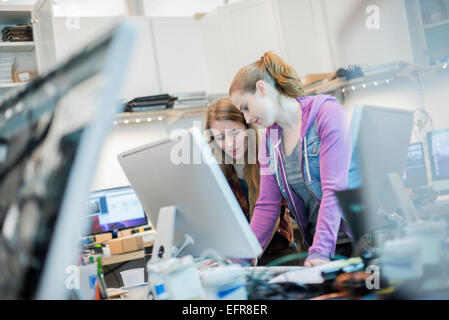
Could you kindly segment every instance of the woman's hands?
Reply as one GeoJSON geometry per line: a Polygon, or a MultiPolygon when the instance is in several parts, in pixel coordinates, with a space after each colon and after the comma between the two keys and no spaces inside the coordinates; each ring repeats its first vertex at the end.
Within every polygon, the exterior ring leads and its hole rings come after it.
{"type": "Polygon", "coordinates": [[[325,259],[321,259],[317,258],[316,259],[312,259],[305,261],[304,266],[307,267],[311,267],[323,264],[330,262],[329,261],[325,259]]]}

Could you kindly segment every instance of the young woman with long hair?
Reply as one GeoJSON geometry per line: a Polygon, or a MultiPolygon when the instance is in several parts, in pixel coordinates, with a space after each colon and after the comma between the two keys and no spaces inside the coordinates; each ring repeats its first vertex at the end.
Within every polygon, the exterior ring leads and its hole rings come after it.
{"type": "Polygon", "coordinates": [[[250,225],[262,247],[269,241],[271,233],[279,215],[279,208],[283,198],[286,199],[289,208],[297,222],[301,233],[303,249],[309,253],[304,266],[320,265],[330,260],[334,254],[351,256],[352,248],[349,230],[342,216],[334,191],[348,189],[354,176],[349,172],[352,149],[345,111],[335,98],[328,95],[306,96],[299,78],[295,70],[274,53],[266,52],[259,60],[240,69],[234,77],[230,87],[229,94],[232,101],[243,113],[247,124],[257,124],[267,128],[265,138],[261,139],[259,147],[260,175],[260,191],[250,225]]]}
{"type": "MultiPolygon", "coordinates": [[[[250,222],[259,196],[260,176],[260,165],[257,158],[257,151],[258,137],[257,128],[252,124],[246,123],[242,112],[237,109],[229,98],[223,98],[215,101],[207,108],[205,123],[206,135],[217,160],[248,221],[250,222]]],[[[293,234],[293,228],[288,210],[285,204],[280,205],[277,219],[271,227],[269,241],[263,246],[264,252],[258,264],[263,265],[281,256],[297,252],[293,234]]]]}

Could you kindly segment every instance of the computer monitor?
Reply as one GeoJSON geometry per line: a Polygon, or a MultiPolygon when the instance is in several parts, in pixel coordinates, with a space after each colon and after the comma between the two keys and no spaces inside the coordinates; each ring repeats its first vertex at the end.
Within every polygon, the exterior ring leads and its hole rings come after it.
{"type": "Polygon", "coordinates": [[[355,109],[353,114],[352,131],[354,135],[353,151],[357,157],[357,168],[361,178],[361,186],[352,190],[345,190],[335,192],[340,206],[353,235],[357,235],[353,242],[358,242],[360,236],[369,232],[388,226],[392,222],[387,217],[399,207],[404,211],[403,219],[413,219],[415,213],[402,182],[402,178],[407,157],[413,123],[413,113],[405,110],[384,107],[370,106],[360,106],[355,109]]]}
{"type": "Polygon", "coordinates": [[[49,71],[40,75],[19,89],[10,93],[0,103],[0,142],[3,152],[0,163],[0,269],[2,274],[0,278],[0,299],[64,299],[69,297],[70,290],[76,290],[76,269],[79,259],[80,230],[88,229],[86,204],[100,151],[109,131],[112,127],[115,114],[123,107],[119,100],[132,50],[138,30],[132,22],[123,22],[49,71]],[[74,280],[70,283],[70,274],[74,280]]]}
{"type": "Polygon", "coordinates": [[[427,174],[424,153],[423,143],[417,142],[409,145],[408,155],[406,165],[404,172],[403,179],[404,186],[408,188],[417,188],[425,186],[428,184],[427,174]]]}
{"type": "Polygon", "coordinates": [[[186,235],[192,236],[194,243],[186,246],[181,255],[201,256],[208,249],[212,249],[223,257],[230,258],[256,258],[262,253],[262,249],[227,182],[202,133],[198,128],[174,133],[169,137],[125,152],[119,155],[118,159],[131,185],[135,191],[157,233],[153,252],[160,252],[157,247],[161,242],[164,247],[164,259],[170,258],[171,243],[179,248],[184,242],[186,235]]]}
{"type": "Polygon", "coordinates": [[[91,227],[89,234],[93,235],[101,233],[110,232],[146,225],[148,224],[147,217],[134,191],[131,186],[122,187],[95,191],[90,194],[88,203],[89,223],[91,227]]]}
{"type": "Polygon", "coordinates": [[[449,190],[449,128],[447,129],[437,130],[428,132],[427,137],[429,156],[431,166],[432,178],[432,186],[434,190],[443,193],[447,193],[449,190]]]}

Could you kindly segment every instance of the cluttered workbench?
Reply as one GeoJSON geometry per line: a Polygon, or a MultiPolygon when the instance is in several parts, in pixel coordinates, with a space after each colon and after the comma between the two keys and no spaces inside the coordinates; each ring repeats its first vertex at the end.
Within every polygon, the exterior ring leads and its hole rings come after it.
{"type": "Polygon", "coordinates": [[[117,234],[117,238],[112,238],[111,233],[99,234],[93,237],[92,242],[84,245],[85,250],[82,259],[86,265],[91,257],[101,256],[102,260],[102,265],[104,269],[104,275],[107,287],[113,287],[117,288],[123,286],[123,282],[120,276],[120,272],[136,268],[143,268],[145,264],[145,252],[151,254],[152,247],[154,242],[154,238],[156,233],[153,229],[137,232],[133,233],[129,230],[122,231],[117,234]]]}
{"type": "MultiPolygon", "coordinates": [[[[243,276],[244,282],[240,282],[235,278],[227,283],[221,283],[221,285],[213,285],[209,282],[207,273],[213,273],[211,271],[200,273],[199,277],[202,284],[202,300],[299,300],[358,299],[372,300],[383,299],[403,299],[407,298],[428,299],[449,299],[449,284],[447,276],[445,279],[446,285],[442,283],[440,277],[436,288],[436,280],[423,281],[419,279],[390,283],[383,279],[378,269],[372,268],[372,272],[366,272],[362,258],[353,258],[345,261],[332,261],[326,266],[307,268],[301,270],[281,272],[259,271],[253,272],[248,268],[241,269],[243,276]]],[[[112,299],[136,300],[149,299],[162,299],[154,296],[151,284],[144,283],[118,289],[112,289],[110,293],[115,294],[112,299]]],[[[184,292],[191,294],[191,297],[175,297],[174,300],[191,300],[196,293],[195,286],[184,292]]],[[[229,271],[237,271],[236,267],[230,267],[229,271]]],[[[174,284],[168,284],[168,288],[174,284]]]]}

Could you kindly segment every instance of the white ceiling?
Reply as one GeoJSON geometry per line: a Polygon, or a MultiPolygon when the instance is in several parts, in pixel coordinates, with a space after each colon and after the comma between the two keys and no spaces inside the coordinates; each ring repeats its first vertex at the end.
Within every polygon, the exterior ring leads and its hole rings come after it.
{"type": "MultiPolygon", "coordinates": [[[[207,13],[215,9],[220,6],[227,4],[239,2],[245,0],[155,0],[143,0],[145,11],[145,15],[150,16],[192,16],[196,13],[207,13]]],[[[127,10],[126,2],[129,0],[53,0],[54,6],[54,12],[56,16],[72,15],[75,14],[81,16],[105,16],[126,14],[127,10]]],[[[18,5],[33,6],[38,0],[0,0],[0,6],[13,6],[18,5]]]]}
{"type": "Polygon", "coordinates": [[[192,1],[178,0],[144,0],[145,16],[192,16],[196,13],[207,13],[211,11],[220,6],[224,6],[224,0],[196,0],[192,1]]]}
{"type": "Polygon", "coordinates": [[[21,5],[30,6],[34,5],[37,1],[38,0],[10,0],[6,1],[4,0],[0,0],[0,6],[9,5],[7,6],[16,5],[21,5]]]}

